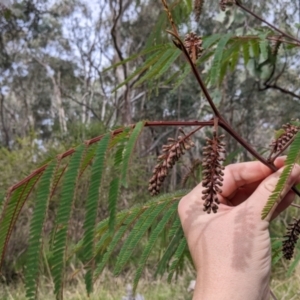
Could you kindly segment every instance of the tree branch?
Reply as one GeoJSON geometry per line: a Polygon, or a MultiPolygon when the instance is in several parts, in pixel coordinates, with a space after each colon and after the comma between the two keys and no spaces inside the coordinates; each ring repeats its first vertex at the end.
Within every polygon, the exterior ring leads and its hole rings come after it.
{"type": "Polygon", "coordinates": [[[280,33],[284,36],[294,41],[299,45],[300,45],[300,40],[299,40],[293,36],[281,30],[264,19],[253,12],[249,9],[244,6],[239,0],[236,0],[236,5],[246,12],[250,14],[256,18],[257,19],[266,24],[270,27],[276,31],[280,33]]]}

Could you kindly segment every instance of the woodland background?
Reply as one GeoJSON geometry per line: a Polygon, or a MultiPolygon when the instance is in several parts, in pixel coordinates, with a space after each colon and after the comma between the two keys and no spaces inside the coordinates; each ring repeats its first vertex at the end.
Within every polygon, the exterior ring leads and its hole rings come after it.
{"type": "MultiPolygon", "coordinates": [[[[7,189],[54,156],[66,150],[119,125],[126,125],[142,120],[208,120],[211,116],[211,111],[192,75],[188,75],[180,85],[163,75],[158,81],[147,81],[136,85],[142,74],[137,76],[114,92],[115,88],[132,74],[145,61],[145,56],[139,56],[123,65],[104,71],[109,67],[156,44],[169,39],[164,30],[170,28],[160,0],[104,0],[84,1],[72,0],[35,1],[15,1],[9,13],[4,9],[0,12],[0,197],[2,202],[7,189]]],[[[273,66],[267,61],[250,60],[246,68],[241,61],[232,72],[227,72],[219,88],[210,90],[219,109],[239,133],[262,153],[266,151],[276,129],[293,118],[299,117],[300,90],[299,85],[299,50],[281,47],[276,65],[277,82],[267,86],[266,81],[273,66]]],[[[131,164],[129,189],[122,189],[119,203],[120,209],[129,207],[137,201],[142,202],[148,200],[147,186],[156,157],[168,136],[175,136],[177,128],[146,129],[138,141],[136,154],[131,164]]],[[[179,28],[184,34],[192,30],[205,37],[216,33],[224,34],[228,32],[251,34],[255,26],[261,26],[260,22],[238,10],[220,12],[218,1],[206,1],[199,23],[193,20],[191,0],[187,0],[184,9],[177,10],[174,18],[182,23],[179,28]]],[[[32,203],[29,201],[24,209],[11,238],[2,274],[0,299],[20,299],[24,293],[22,285],[24,265],[32,203]]],[[[244,4],[284,30],[297,36],[300,26],[300,1],[278,1],[274,0],[258,1],[243,0],[244,4]]],[[[192,265],[187,265],[179,277],[179,285],[174,282],[168,285],[164,279],[153,281],[151,276],[153,272],[151,258],[139,289],[147,299],[188,299],[186,290],[189,280],[194,278],[192,265]]],[[[274,266],[273,289],[280,299],[298,299],[300,295],[298,284],[300,277],[300,269],[297,268],[286,277],[290,264],[282,260],[274,266]]],[[[120,299],[125,290],[125,283],[131,280],[136,261],[132,257],[132,267],[119,278],[112,278],[108,267],[99,284],[98,299],[120,299]]],[[[182,178],[193,162],[201,157],[200,149],[204,142],[204,130],[195,137],[196,147],[173,170],[162,191],[173,191],[181,187],[182,178]]],[[[70,236],[77,242],[82,234],[84,197],[87,187],[83,184],[78,192],[72,217],[70,236]]],[[[253,159],[230,138],[227,142],[228,163],[253,159]]],[[[272,224],[272,232],[283,235],[285,228],[292,216],[298,213],[295,209],[289,209],[272,224]]],[[[80,276],[69,280],[68,299],[85,299],[80,276]]],[[[184,72],[184,58],[180,56],[171,67],[175,79],[184,72]]],[[[43,290],[46,298],[49,272],[45,266],[43,290]]],[[[201,68],[204,79],[210,67],[210,62],[208,58],[201,68]]],[[[103,218],[107,216],[107,208],[104,204],[98,215],[103,218]]],[[[197,183],[197,174],[196,179],[188,181],[186,187],[191,187],[197,183]]],[[[50,227],[55,217],[49,213],[47,221],[50,227]]],[[[155,251],[159,253],[159,245],[155,251]]]]}

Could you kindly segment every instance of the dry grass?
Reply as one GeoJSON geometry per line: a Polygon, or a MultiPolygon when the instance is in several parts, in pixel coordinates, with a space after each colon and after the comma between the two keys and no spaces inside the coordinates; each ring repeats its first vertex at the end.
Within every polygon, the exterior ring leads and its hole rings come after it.
{"type": "MultiPolygon", "coordinates": [[[[130,281],[130,276],[127,278],[113,277],[108,273],[104,273],[95,286],[95,292],[89,297],[87,296],[84,284],[84,281],[82,277],[77,278],[73,283],[65,288],[64,295],[64,299],[69,300],[121,300],[126,294],[126,286],[130,281]]],[[[168,284],[166,279],[154,280],[156,281],[151,280],[141,279],[137,292],[141,294],[145,297],[145,300],[151,299],[162,300],[170,299],[183,300],[187,300],[191,299],[192,295],[186,291],[190,280],[193,279],[188,276],[181,276],[178,280],[173,282],[172,284],[168,284]]],[[[16,286],[0,287],[0,300],[26,300],[25,295],[25,289],[23,284],[19,284],[16,286]]],[[[54,300],[52,285],[45,280],[40,287],[40,292],[39,299],[48,300],[54,300]]]]}
{"type": "MultiPolygon", "coordinates": [[[[126,285],[132,282],[133,274],[128,273],[125,277],[113,277],[107,270],[100,277],[95,286],[95,292],[89,297],[87,296],[83,277],[79,274],[76,278],[72,279],[72,284],[66,285],[64,293],[64,299],[69,300],[121,300],[126,294],[126,285]]],[[[193,296],[187,290],[190,280],[194,279],[192,271],[187,269],[187,273],[179,277],[177,281],[174,280],[171,284],[168,284],[166,278],[153,280],[150,274],[146,272],[140,282],[138,288],[138,293],[142,294],[146,300],[154,299],[159,300],[166,300],[170,299],[183,300],[190,300],[193,296]]],[[[271,284],[271,288],[278,300],[296,300],[300,299],[300,266],[298,266],[294,274],[290,277],[286,279],[286,272],[285,268],[281,268],[274,274],[277,278],[273,278],[271,284]]],[[[20,283],[19,285],[0,286],[0,300],[26,300],[25,295],[25,290],[24,285],[20,283]]],[[[44,278],[40,287],[39,299],[48,300],[54,300],[53,288],[52,284],[49,280],[44,278]]]]}
{"type": "MultiPolygon", "coordinates": [[[[293,275],[288,278],[282,279],[283,278],[277,279],[273,279],[271,283],[271,288],[278,300],[296,300],[300,299],[300,267],[299,264],[293,275]]],[[[281,277],[285,277],[286,271],[280,276],[281,277]]]]}

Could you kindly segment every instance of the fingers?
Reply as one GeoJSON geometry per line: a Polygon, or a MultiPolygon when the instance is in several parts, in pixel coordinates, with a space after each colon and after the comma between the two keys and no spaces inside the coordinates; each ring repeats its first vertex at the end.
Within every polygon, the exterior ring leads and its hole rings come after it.
{"type": "MultiPolygon", "coordinates": [[[[283,167],[276,172],[270,175],[264,180],[261,183],[247,201],[247,205],[249,204],[254,207],[255,212],[260,216],[263,209],[267,202],[269,197],[273,192],[275,188],[280,176],[283,171],[283,167]]],[[[279,198],[276,204],[266,219],[268,221],[273,217],[277,215],[290,204],[293,198],[293,194],[287,195],[290,190],[292,186],[300,182],[300,167],[297,163],[293,168],[291,173],[279,198]],[[284,199],[286,200],[279,207],[279,203],[284,199]]]]}
{"type": "MultiPolygon", "coordinates": [[[[236,206],[248,198],[253,192],[261,182],[264,179],[269,176],[273,172],[268,167],[257,161],[249,162],[234,164],[227,166],[224,171],[224,184],[222,188],[222,194],[221,192],[220,202],[228,205],[227,198],[230,198],[232,206],[236,206]],[[238,196],[232,199],[235,194],[238,196]],[[243,189],[239,188],[243,187],[243,189]]],[[[200,183],[189,193],[180,201],[180,211],[186,210],[190,207],[195,207],[200,205],[204,202],[201,199],[203,190],[202,183],[200,183]]],[[[280,167],[284,165],[284,161],[285,157],[279,157],[275,162],[276,167],[280,167]]]]}
{"type": "MultiPolygon", "coordinates": [[[[274,172],[271,169],[258,161],[253,161],[255,162],[250,162],[235,164],[230,165],[225,168],[224,173],[224,185],[222,188],[222,196],[226,198],[231,198],[237,191],[241,187],[255,183],[258,183],[274,172]]],[[[284,163],[284,157],[279,157],[274,163],[277,168],[283,167],[284,163]]]]}
{"type": "MultiPolygon", "coordinates": [[[[272,170],[271,170],[262,163],[257,161],[249,162],[228,165],[224,171],[224,184],[222,188],[222,196],[226,198],[231,196],[240,187],[262,180],[271,174],[272,174],[272,170]]],[[[188,195],[191,199],[197,200],[201,194],[203,189],[201,182],[200,184],[195,187],[188,195]]],[[[281,167],[285,161],[280,158],[275,161],[278,165],[277,167],[281,167]]]]}

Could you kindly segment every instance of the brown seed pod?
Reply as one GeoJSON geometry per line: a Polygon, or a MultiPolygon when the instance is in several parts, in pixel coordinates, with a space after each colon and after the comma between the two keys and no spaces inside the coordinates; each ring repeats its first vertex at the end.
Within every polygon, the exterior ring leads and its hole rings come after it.
{"type": "Polygon", "coordinates": [[[192,60],[195,65],[196,61],[203,51],[202,44],[202,39],[193,32],[191,32],[187,34],[184,40],[184,45],[192,60]]]}
{"type": "Polygon", "coordinates": [[[198,22],[200,18],[200,16],[202,12],[204,1],[205,0],[194,0],[194,6],[195,20],[198,22]]]}
{"type": "Polygon", "coordinates": [[[217,136],[216,131],[214,131],[212,139],[206,138],[206,145],[203,149],[203,163],[202,165],[203,169],[202,176],[203,174],[202,186],[205,188],[202,192],[203,195],[202,198],[204,201],[204,206],[203,210],[209,213],[212,211],[215,213],[217,212],[219,202],[217,194],[222,192],[221,186],[223,185],[223,174],[224,167],[220,164],[224,160],[223,156],[225,152],[225,145],[222,141],[225,135],[217,136]]]}
{"type": "Polygon", "coordinates": [[[179,129],[182,135],[178,136],[177,140],[172,138],[168,138],[168,144],[162,145],[162,152],[164,153],[157,157],[158,164],[154,168],[152,174],[153,174],[149,181],[148,189],[151,195],[155,195],[159,193],[160,188],[163,182],[168,174],[168,172],[185,152],[185,150],[188,150],[195,146],[189,135],[186,135],[182,129],[179,129]]]}
{"type": "Polygon", "coordinates": [[[272,41],[271,44],[271,51],[272,55],[276,57],[278,53],[280,47],[282,43],[281,41],[275,40],[277,41],[272,41]]]}
{"type": "Polygon", "coordinates": [[[287,230],[287,234],[284,236],[285,240],[283,242],[283,247],[282,249],[284,257],[289,260],[293,257],[294,249],[299,238],[300,232],[300,219],[298,219],[294,218],[294,220],[290,225],[289,223],[287,230]]]}
{"type": "Polygon", "coordinates": [[[236,4],[236,1],[234,0],[221,0],[219,4],[222,11],[225,11],[227,7],[230,7],[236,4]]]}
{"type": "Polygon", "coordinates": [[[300,129],[298,126],[288,123],[284,125],[283,124],[280,135],[278,136],[276,140],[273,140],[270,146],[271,147],[270,151],[271,150],[269,158],[270,161],[272,156],[282,152],[283,151],[285,146],[291,141],[299,130],[300,129]]]}

